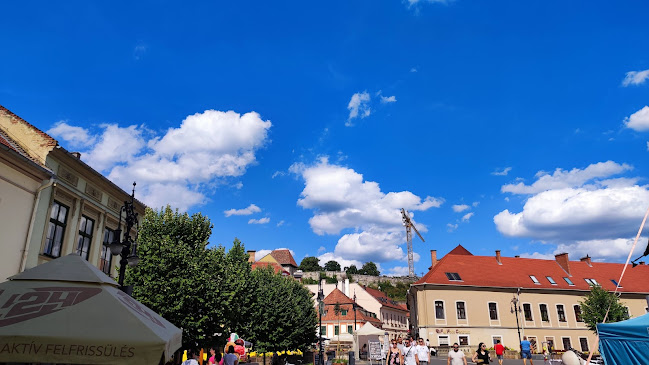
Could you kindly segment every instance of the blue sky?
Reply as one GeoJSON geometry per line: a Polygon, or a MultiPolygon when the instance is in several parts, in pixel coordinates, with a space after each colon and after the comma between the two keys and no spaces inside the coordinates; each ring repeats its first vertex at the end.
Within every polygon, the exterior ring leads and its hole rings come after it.
{"type": "Polygon", "coordinates": [[[323,2],[197,2],[191,5],[168,2],[107,3],[83,2],[6,4],[0,28],[0,104],[58,139],[68,151],[82,151],[82,159],[128,190],[133,179],[139,181],[137,195],[154,208],[165,204],[208,215],[214,225],[211,243],[228,245],[238,236],[250,250],[292,249],[298,262],[306,255],[342,259],[344,264],[374,260],[386,274],[407,274],[405,235],[398,212],[401,206],[409,210],[427,242],[414,241],[417,274],[430,267],[429,249],[437,249],[440,256],[460,243],[475,254],[490,255],[497,249],[510,256],[550,257],[566,250],[574,260],[588,253],[597,260],[620,261],[626,258],[649,203],[646,159],[649,148],[649,58],[646,2],[402,1],[327,1],[323,2]]]}

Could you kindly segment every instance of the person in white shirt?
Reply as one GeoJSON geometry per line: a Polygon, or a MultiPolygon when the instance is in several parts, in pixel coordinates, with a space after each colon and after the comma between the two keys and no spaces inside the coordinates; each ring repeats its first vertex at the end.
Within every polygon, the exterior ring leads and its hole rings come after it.
{"type": "Polygon", "coordinates": [[[416,356],[416,347],[414,343],[413,344],[414,341],[411,342],[411,338],[408,338],[403,341],[404,343],[403,355],[404,359],[404,365],[417,365],[416,356]]]}
{"type": "Polygon", "coordinates": [[[397,340],[397,348],[402,352],[400,353],[404,354],[404,346],[403,341],[401,337],[398,337],[397,340]]]}
{"type": "Polygon", "coordinates": [[[194,350],[190,349],[188,349],[187,352],[187,360],[182,363],[182,365],[199,365],[199,364],[197,360],[198,356],[194,350]]]}
{"type": "Polygon", "coordinates": [[[467,365],[467,362],[466,357],[463,351],[459,351],[459,347],[458,343],[454,343],[451,351],[449,351],[447,365],[467,365]]]}
{"type": "Polygon", "coordinates": [[[430,360],[430,354],[428,346],[424,342],[423,338],[418,339],[418,343],[415,348],[416,350],[416,361],[418,365],[428,365],[428,364],[430,360]]]}

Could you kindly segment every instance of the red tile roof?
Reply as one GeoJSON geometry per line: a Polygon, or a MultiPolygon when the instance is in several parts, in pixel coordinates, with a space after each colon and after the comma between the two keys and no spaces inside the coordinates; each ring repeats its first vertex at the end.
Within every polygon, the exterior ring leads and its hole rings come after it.
{"type": "MultiPolygon", "coordinates": [[[[450,253],[445,256],[425,275],[413,285],[424,284],[448,285],[453,286],[468,286],[537,289],[579,290],[586,291],[590,290],[590,286],[584,279],[594,279],[605,289],[611,291],[616,289],[611,279],[618,281],[624,265],[619,263],[606,263],[592,262],[590,267],[587,262],[579,261],[569,261],[570,276],[555,260],[550,260],[523,258],[501,257],[502,264],[498,264],[495,256],[476,256],[464,254],[459,255],[450,253]],[[459,274],[461,281],[452,281],[446,276],[446,272],[459,274]],[[529,275],[535,276],[540,284],[533,283],[529,275]],[[550,283],[546,276],[550,276],[555,281],[556,285],[550,283]],[[574,285],[569,285],[563,278],[568,278],[574,285]]],[[[634,269],[629,265],[622,282],[622,287],[618,291],[625,293],[649,293],[649,265],[640,265],[634,269]]]]}
{"type": "Polygon", "coordinates": [[[407,308],[403,305],[389,298],[385,292],[365,286],[363,288],[371,295],[375,298],[384,306],[394,309],[403,311],[407,311],[407,308]]]}
{"type": "Polygon", "coordinates": [[[274,250],[271,252],[271,256],[281,265],[290,265],[296,268],[298,267],[292,255],[288,249],[277,249],[279,250],[274,250]]]}
{"type": "Polygon", "coordinates": [[[269,266],[272,267],[276,274],[277,273],[281,273],[284,275],[289,275],[290,277],[290,273],[287,271],[280,265],[276,263],[272,262],[261,262],[257,261],[259,262],[254,262],[251,266],[252,270],[259,268],[264,268],[269,266]]]}
{"type": "MultiPolygon", "coordinates": [[[[326,314],[322,317],[322,321],[349,321],[353,322],[354,320],[353,300],[346,296],[343,292],[336,288],[324,299],[326,314]],[[341,312],[336,315],[333,307],[338,304],[341,311],[346,310],[347,312],[344,316],[341,312]]],[[[381,328],[382,322],[377,318],[375,318],[367,314],[368,313],[362,306],[357,306],[356,314],[356,322],[371,322],[376,328],[381,328]]]]}
{"type": "Polygon", "coordinates": [[[449,254],[460,255],[468,255],[472,256],[474,255],[470,252],[460,244],[459,245],[449,252],[449,254]]]}

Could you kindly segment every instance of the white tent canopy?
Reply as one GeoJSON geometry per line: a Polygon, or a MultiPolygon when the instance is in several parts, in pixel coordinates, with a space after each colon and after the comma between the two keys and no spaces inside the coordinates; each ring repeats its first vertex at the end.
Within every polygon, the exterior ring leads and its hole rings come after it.
{"type": "Polygon", "coordinates": [[[158,364],[161,359],[168,360],[181,345],[182,331],[151,310],[118,289],[116,282],[75,253],[51,261],[12,277],[0,285],[0,362],[14,362],[25,363],[38,362],[80,364],[158,364]]]}
{"type": "Polygon", "coordinates": [[[371,323],[367,322],[354,333],[354,343],[353,348],[355,353],[354,357],[358,360],[360,355],[359,348],[360,350],[359,343],[359,336],[366,341],[362,341],[366,343],[368,338],[374,338],[374,337],[378,338],[386,334],[385,330],[379,329],[374,327],[371,323]]]}

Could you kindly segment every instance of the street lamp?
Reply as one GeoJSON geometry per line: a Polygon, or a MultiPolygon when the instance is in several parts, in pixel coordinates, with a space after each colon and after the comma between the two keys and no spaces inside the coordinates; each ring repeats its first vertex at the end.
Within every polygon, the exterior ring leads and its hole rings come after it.
{"type": "Polygon", "coordinates": [[[317,365],[324,365],[323,352],[322,327],[322,317],[324,310],[324,295],[322,285],[322,278],[321,276],[318,285],[318,292],[317,296],[319,311],[319,326],[318,330],[319,336],[319,360],[317,365]]]}
{"type": "Polygon", "coordinates": [[[103,244],[108,247],[112,255],[120,255],[121,259],[118,279],[119,289],[129,294],[130,288],[124,287],[124,278],[127,265],[133,267],[139,263],[139,258],[137,254],[137,237],[139,228],[138,213],[135,212],[134,203],[134,193],[136,184],[134,181],[133,189],[130,201],[125,201],[123,206],[120,209],[120,213],[118,227],[114,234],[114,241],[110,243],[107,242],[103,244]],[[125,229],[123,238],[120,242],[122,219],[122,213],[124,213],[124,219],[125,229]],[[134,226],[136,227],[135,237],[131,239],[131,231],[134,226]]]}
{"type": "MultiPolygon", "coordinates": [[[[519,345],[520,347],[521,339],[520,329],[519,320],[519,312],[521,312],[521,308],[518,306],[519,302],[518,296],[514,295],[511,301],[511,305],[510,310],[511,313],[515,313],[516,317],[517,328],[519,341],[519,345]]],[[[521,357],[522,355],[522,350],[521,352],[521,357]]]]}

